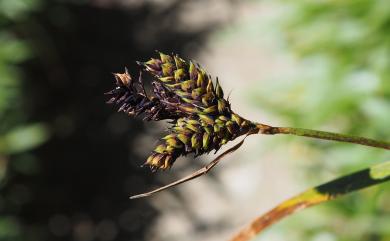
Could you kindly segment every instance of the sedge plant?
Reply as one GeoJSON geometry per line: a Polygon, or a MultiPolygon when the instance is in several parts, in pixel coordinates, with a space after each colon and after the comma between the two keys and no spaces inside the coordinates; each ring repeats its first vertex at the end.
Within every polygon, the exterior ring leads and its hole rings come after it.
{"type": "MultiPolygon", "coordinates": [[[[134,80],[128,72],[114,74],[116,87],[107,93],[110,97],[108,103],[118,105],[118,112],[123,112],[130,116],[142,116],[145,121],[152,121],[169,120],[169,133],[161,139],[144,164],[153,171],[169,169],[179,157],[194,153],[195,157],[213,151],[217,152],[224,144],[241,136],[245,136],[239,143],[221,154],[207,165],[190,175],[160,188],[144,193],[131,196],[130,199],[145,197],[196,178],[209,172],[226,155],[238,149],[243,143],[246,137],[253,134],[264,134],[268,135],[285,134],[335,141],[346,142],[390,150],[390,143],[367,138],[323,131],[289,127],[277,127],[247,119],[232,110],[218,79],[214,82],[211,77],[200,65],[190,61],[185,61],[177,55],[171,55],[158,52],[158,56],[145,62],[137,62],[141,69],[138,79],[134,80]],[[151,85],[152,89],[150,94],[145,90],[142,72],[148,72],[152,77],[151,85]]],[[[233,240],[238,241],[248,240],[271,224],[296,211],[334,198],[347,193],[390,180],[390,162],[388,162],[335,180],[317,187],[308,190],[297,196],[282,203],[268,213],[261,216],[240,232],[233,240]]]]}

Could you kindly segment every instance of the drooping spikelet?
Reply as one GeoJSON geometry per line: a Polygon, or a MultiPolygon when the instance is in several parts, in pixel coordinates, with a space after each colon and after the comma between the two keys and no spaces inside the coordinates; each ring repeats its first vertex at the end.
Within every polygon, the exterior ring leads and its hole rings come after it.
{"type": "Polygon", "coordinates": [[[180,156],[192,153],[199,155],[213,150],[218,151],[222,145],[235,138],[246,133],[253,128],[254,124],[246,120],[233,112],[228,101],[224,97],[224,93],[217,79],[215,87],[211,78],[199,65],[195,65],[192,61],[188,63],[176,55],[172,56],[160,53],[159,58],[153,58],[145,63],[138,62],[148,72],[157,79],[152,81],[154,97],[148,97],[142,88],[134,87],[131,81],[125,81],[132,78],[122,74],[116,74],[118,88],[108,93],[113,96],[111,100],[121,105],[120,110],[138,115],[144,113],[149,120],[172,119],[170,130],[170,134],[161,139],[160,143],[154,150],[144,165],[150,165],[152,170],[170,168],[175,160],[180,156]],[[135,101],[128,101],[129,98],[135,101]]]}

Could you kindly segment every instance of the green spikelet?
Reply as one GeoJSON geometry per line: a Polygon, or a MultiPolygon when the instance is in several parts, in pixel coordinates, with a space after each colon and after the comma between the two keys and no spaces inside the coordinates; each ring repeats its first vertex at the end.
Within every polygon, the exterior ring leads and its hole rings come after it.
{"type": "Polygon", "coordinates": [[[161,144],[158,145],[147,160],[145,164],[150,166],[153,170],[170,168],[175,160],[180,156],[195,152],[195,155],[200,155],[214,150],[218,151],[222,145],[235,138],[248,132],[254,125],[233,112],[230,107],[230,103],[224,98],[223,90],[217,78],[215,86],[209,74],[202,68],[191,61],[187,62],[178,56],[159,53],[160,59],[152,59],[146,62],[140,64],[159,81],[172,98],[178,99],[178,102],[170,103],[169,101],[165,101],[170,109],[174,110],[176,114],[180,117],[172,121],[172,125],[170,129],[171,133],[165,137],[161,139],[161,144]]]}

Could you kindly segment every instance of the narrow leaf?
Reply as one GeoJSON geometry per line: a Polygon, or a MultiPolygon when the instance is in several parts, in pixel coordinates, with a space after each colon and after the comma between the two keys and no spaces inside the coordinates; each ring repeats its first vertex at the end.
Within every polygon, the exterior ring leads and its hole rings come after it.
{"type": "Polygon", "coordinates": [[[263,231],[263,230],[287,216],[293,213],[318,204],[332,200],[345,194],[388,181],[390,180],[390,161],[359,171],[342,177],[341,177],[313,188],[309,189],[302,193],[283,202],[268,212],[252,221],[249,225],[241,230],[231,241],[245,241],[249,240],[263,231]]]}

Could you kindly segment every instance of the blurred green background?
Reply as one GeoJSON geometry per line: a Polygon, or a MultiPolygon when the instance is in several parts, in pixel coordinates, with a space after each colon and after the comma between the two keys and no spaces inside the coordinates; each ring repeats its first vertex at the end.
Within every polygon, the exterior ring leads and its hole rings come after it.
{"type": "MultiPolygon", "coordinates": [[[[132,120],[105,105],[103,93],[112,87],[112,72],[120,72],[127,65],[133,74],[137,73],[134,61],[148,59],[155,49],[180,53],[185,57],[197,59],[222,80],[222,84],[234,90],[233,107],[249,115],[260,112],[270,124],[328,130],[386,140],[390,140],[390,5],[387,0],[305,1],[228,1],[218,4],[207,1],[112,1],[0,0],[0,240],[223,240],[259,213],[255,208],[263,204],[241,199],[233,205],[248,206],[253,212],[236,222],[229,222],[210,210],[223,207],[229,196],[223,185],[224,174],[204,178],[206,186],[216,186],[216,194],[212,194],[205,189],[200,193],[189,193],[190,186],[151,200],[127,201],[128,194],[143,191],[166,180],[166,176],[156,176],[138,167],[153,147],[158,132],[145,128],[141,120],[132,120]],[[187,196],[204,195],[214,197],[219,191],[227,193],[200,208],[217,221],[206,221],[196,213],[199,207],[191,205],[197,201],[187,196]],[[243,59],[236,57],[245,52],[253,52],[253,58],[243,59]],[[225,61],[231,61],[238,68],[226,68],[225,61]],[[240,83],[235,77],[249,81],[240,83]]],[[[259,240],[283,240],[344,241],[357,240],[390,241],[390,184],[384,184],[295,215],[268,230],[259,240]]],[[[293,137],[263,138],[258,154],[267,160],[242,155],[251,162],[272,161],[273,155],[284,156],[286,170],[293,175],[296,185],[291,190],[287,179],[281,185],[290,190],[289,194],[389,159],[389,152],[359,146],[293,137]]],[[[261,200],[268,195],[255,189],[247,189],[261,200]]],[[[169,180],[186,168],[178,163],[169,180]]],[[[271,177],[282,180],[283,173],[274,172],[271,177]]],[[[271,207],[281,200],[274,198],[271,207]]],[[[232,211],[231,215],[239,217],[240,213],[232,211]]],[[[263,182],[273,183],[274,179],[263,182]]]]}

